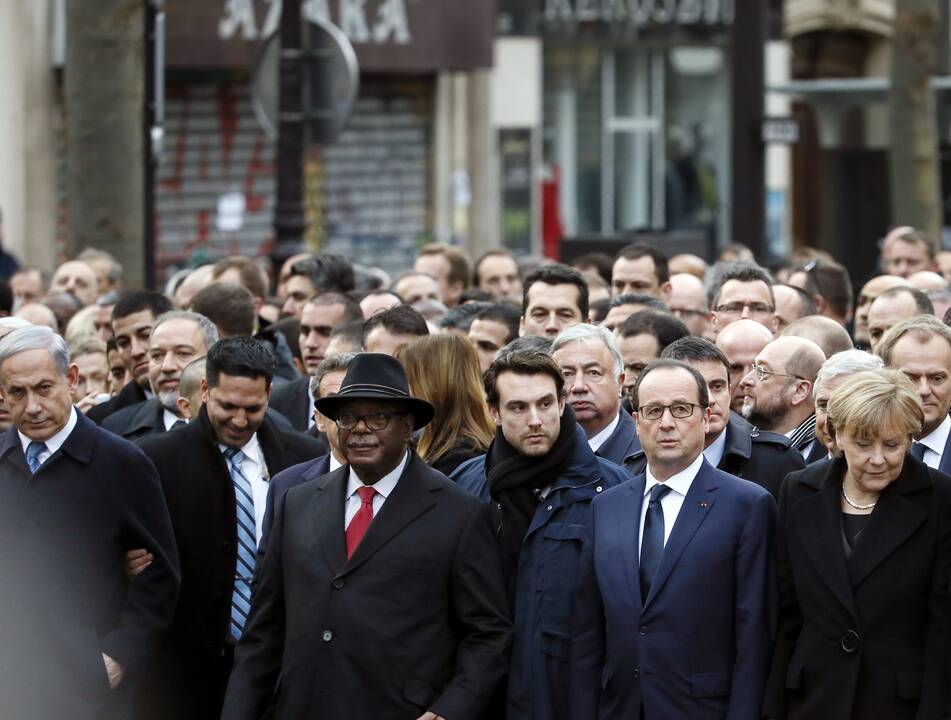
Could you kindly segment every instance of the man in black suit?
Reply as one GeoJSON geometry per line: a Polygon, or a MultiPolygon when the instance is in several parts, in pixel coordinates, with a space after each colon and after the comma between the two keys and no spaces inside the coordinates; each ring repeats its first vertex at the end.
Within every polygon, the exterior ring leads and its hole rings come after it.
{"type": "Polygon", "coordinates": [[[203,720],[218,717],[233,655],[234,643],[242,631],[249,606],[251,577],[254,572],[254,557],[260,536],[269,478],[286,468],[321,454],[314,439],[294,432],[283,432],[265,415],[275,360],[268,346],[249,337],[223,339],[210,348],[206,358],[206,376],[201,385],[204,404],[195,419],[184,428],[143,438],[138,444],[157,466],[170,512],[182,566],[182,593],[168,637],[161,647],[149,685],[143,689],[144,712],[152,717],[203,720]]]}
{"type": "Polygon", "coordinates": [[[323,292],[309,299],[301,309],[299,344],[303,362],[308,375],[276,387],[271,400],[271,406],[290,420],[295,429],[301,432],[311,431],[314,426],[313,403],[315,398],[311,392],[311,379],[326,355],[333,329],[340,325],[363,317],[359,305],[346,295],[338,292],[323,292]]]}
{"type": "Polygon", "coordinates": [[[173,309],[171,302],[161,293],[146,291],[134,291],[122,296],[113,308],[112,323],[114,335],[119,353],[132,378],[114,398],[90,409],[86,416],[100,426],[104,419],[116,411],[149,399],[152,395],[149,378],[148,351],[151,331],[157,317],[173,309]]]}
{"type": "MultiPolygon", "coordinates": [[[[674,342],[661,353],[662,358],[683,361],[698,371],[706,383],[709,395],[711,413],[705,438],[703,453],[708,463],[724,472],[757,483],[777,497],[785,475],[806,467],[801,454],[791,447],[789,439],[776,433],[756,430],[740,416],[730,410],[732,391],[729,380],[730,366],[726,356],[714,343],[703,338],[690,336],[674,342]]],[[[648,461],[642,449],[628,459],[626,467],[634,476],[643,472],[648,461]]]]}
{"type": "Polygon", "coordinates": [[[511,634],[502,579],[486,505],[469,496],[408,449],[413,431],[431,421],[435,411],[429,403],[410,397],[403,367],[391,357],[369,352],[356,356],[337,394],[318,399],[316,408],[336,421],[349,465],[289,490],[277,507],[268,549],[258,575],[252,614],[239,646],[222,716],[224,720],[259,720],[270,707],[276,720],[317,716],[323,719],[384,718],[475,720],[481,716],[504,677],[511,634]]]}
{"type": "Polygon", "coordinates": [[[131,441],[178,427],[185,424],[178,402],[180,396],[179,387],[182,372],[189,363],[205,355],[207,351],[218,339],[217,327],[205,316],[193,312],[177,310],[164,313],[155,321],[149,339],[148,362],[148,376],[154,397],[113,413],[102,422],[102,427],[131,441]]]}
{"type": "Polygon", "coordinates": [[[0,571],[5,579],[0,585],[0,715],[6,720],[46,720],[52,718],[115,720],[132,717],[133,686],[160,635],[172,619],[179,588],[179,567],[171,525],[154,466],[136,447],[98,428],[72,406],[70,390],[79,374],[64,341],[46,327],[30,327],[13,332],[0,341],[0,385],[15,425],[0,438],[0,571]],[[130,585],[120,564],[121,552],[132,545],[148,548],[154,557],[149,567],[130,585]]]}
{"type": "MultiPolygon", "coordinates": [[[[268,489],[261,541],[259,545],[259,555],[266,551],[270,530],[273,523],[274,507],[282,502],[284,494],[291,488],[336,470],[347,463],[345,454],[339,444],[339,432],[336,425],[332,420],[315,409],[315,428],[327,438],[329,452],[309,461],[291,467],[275,476],[272,480],[268,489]]],[[[318,399],[338,392],[349,368],[355,357],[355,353],[339,353],[324,359],[317,368],[312,380],[314,397],[318,399]]]]}

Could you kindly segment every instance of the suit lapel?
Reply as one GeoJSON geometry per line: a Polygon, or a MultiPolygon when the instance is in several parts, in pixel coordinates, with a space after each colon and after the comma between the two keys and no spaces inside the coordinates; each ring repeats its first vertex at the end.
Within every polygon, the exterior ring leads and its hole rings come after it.
{"type": "MultiPolygon", "coordinates": [[[[436,505],[436,499],[431,492],[421,471],[422,462],[413,454],[395,488],[369,526],[365,535],[352,556],[344,567],[342,573],[348,573],[361,565],[408,525],[421,515],[436,505]]],[[[341,531],[340,536],[342,541],[344,536],[341,531]]]]}
{"type": "Polygon", "coordinates": [[[839,498],[841,486],[840,478],[845,468],[844,461],[839,459],[830,464],[818,492],[801,500],[790,509],[791,521],[808,558],[840,603],[853,617],[857,616],[845,555],[841,530],[841,503],[839,498]]]}
{"type": "Polygon", "coordinates": [[[335,471],[318,478],[315,483],[317,491],[314,496],[313,521],[313,542],[319,547],[333,573],[339,572],[346,562],[346,553],[344,527],[344,514],[345,490],[350,468],[343,466],[335,471]]]}
{"type": "Polygon", "coordinates": [[[927,519],[927,509],[906,495],[931,487],[931,481],[923,464],[916,462],[907,454],[901,475],[880,495],[867,527],[860,536],[848,561],[848,568],[852,586],[856,587],[927,519]]]}
{"type": "Polygon", "coordinates": [[[947,474],[951,474],[951,433],[949,433],[943,450],[938,469],[942,472],[947,474]]]}
{"type": "Polygon", "coordinates": [[[700,526],[709,514],[715,502],[715,497],[712,493],[718,488],[712,467],[704,460],[688,491],[664,549],[657,575],[652,584],[650,592],[644,604],[646,609],[662,588],[680,557],[700,526]]]}
{"type": "Polygon", "coordinates": [[[288,465],[282,436],[275,424],[266,416],[257,432],[258,440],[260,444],[267,468],[267,473],[270,478],[284,470],[288,465]]]}

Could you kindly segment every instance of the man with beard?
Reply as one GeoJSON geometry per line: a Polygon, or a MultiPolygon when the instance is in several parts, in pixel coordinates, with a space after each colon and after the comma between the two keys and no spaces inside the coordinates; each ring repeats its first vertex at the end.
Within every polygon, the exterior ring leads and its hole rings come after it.
{"type": "Polygon", "coordinates": [[[887,366],[903,371],[915,385],[921,398],[924,414],[923,427],[909,452],[928,466],[951,474],[951,420],[948,413],[951,408],[951,328],[933,316],[921,316],[898,323],[884,335],[878,347],[878,353],[887,366]]]}
{"type": "Polygon", "coordinates": [[[178,404],[181,373],[187,365],[206,354],[209,347],[219,340],[216,326],[206,317],[190,311],[171,311],[160,316],[154,324],[149,340],[148,362],[149,366],[148,374],[154,397],[141,403],[123,409],[107,417],[102,423],[102,427],[132,441],[151,435],[168,431],[185,424],[178,404]]]}
{"type": "Polygon", "coordinates": [[[494,504],[498,514],[494,522],[515,622],[515,637],[509,675],[506,717],[510,720],[554,717],[588,717],[572,709],[588,707],[592,698],[569,693],[568,652],[575,639],[590,630],[591,619],[577,614],[571,583],[577,572],[581,537],[589,520],[591,501],[601,492],[630,478],[620,467],[595,456],[570,407],[566,406],[564,372],[550,356],[536,351],[503,351],[484,374],[487,402],[498,431],[487,453],[460,466],[452,476],[461,487],[494,504]]]}
{"type": "Polygon", "coordinates": [[[584,430],[589,446],[598,456],[620,465],[636,448],[636,429],[630,414],[621,408],[621,389],[625,379],[623,361],[614,336],[607,328],[586,324],[577,324],[562,331],[552,344],[551,355],[562,369],[566,384],[567,400],[573,411],[580,427],[584,430]]]}
{"type": "MultiPolygon", "coordinates": [[[[730,410],[731,389],[729,378],[729,364],[723,352],[709,340],[697,337],[685,337],[667,346],[661,354],[661,358],[679,360],[696,369],[704,379],[708,390],[710,415],[705,436],[703,455],[710,465],[730,474],[757,483],[777,497],[783,479],[788,473],[805,468],[805,463],[801,455],[790,447],[789,439],[779,434],[755,429],[737,413],[730,410]]],[[[625,467],[633,476],[643,473],[648,460],[638,439],[637,450],[627,461],[625,467]]]]}
{"type": "Polygon", "coordinates": [[[767,344],[756,358],[750,372],[740,381],[743,398],[743,416],[759,430],[782,434],[789,438],[792,447],[801,453],[807,464],[823,458],[827,451],[816,439],[814,402],[812,389],[819,371],[826,359],[820,347],[810,340],[797,337],[781,337],[767,344]]]}

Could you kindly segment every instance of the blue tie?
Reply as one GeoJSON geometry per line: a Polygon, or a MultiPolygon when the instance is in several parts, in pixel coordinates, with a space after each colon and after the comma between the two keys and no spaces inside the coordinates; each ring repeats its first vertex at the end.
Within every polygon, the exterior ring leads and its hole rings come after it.
{"type": "Polygon", "coordinates": [[[255,527],[254,502],[250,483],[240,468],[245,454],[236,448],[227,448],[224,452],[229,464],[230,474],[235,488],[238,544],[235,578],[231,607],[231,634],[237,640],[242,634],[251,606],[251,582],[255,567],[256,540],[255,527]]]}
{"type": "Polygon", "coordinates": [[[663,509],[661,505],[661,500],[671,489],[663,484],[658,484],[651,488],[648,508],[645,517],[639,563],[639,571],[642,601],[646,602],[654,579],[658,571],[664,549],[664,533],[665,527],[663,509]]]}
{"type": "Polygon", "coordinates": [[[924,455],[926,450],[926,446],[918,442],[914,442],[910,450],[911,455],[918,460],[923,462],[924,455]]]}
{"type": "Polygon", "coordinates": [[[39,458],[41,454],[47,450],[46,442],[31,441],[28,445],[26,451],[26,461],[31,473],[35,474],[41,464],[39,458]]]}

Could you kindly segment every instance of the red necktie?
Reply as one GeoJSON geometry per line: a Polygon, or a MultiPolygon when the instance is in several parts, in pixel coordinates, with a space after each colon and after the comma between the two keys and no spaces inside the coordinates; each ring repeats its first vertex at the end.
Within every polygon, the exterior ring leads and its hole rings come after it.
{"type": "Polygon", "coordinates": [[[362,504],[346,529],[346,550],[348,559],[352,556],[365,534],[373,518],[372,500],[376,492],[373,487],[365,486],[357,489],[362,504]]]}

